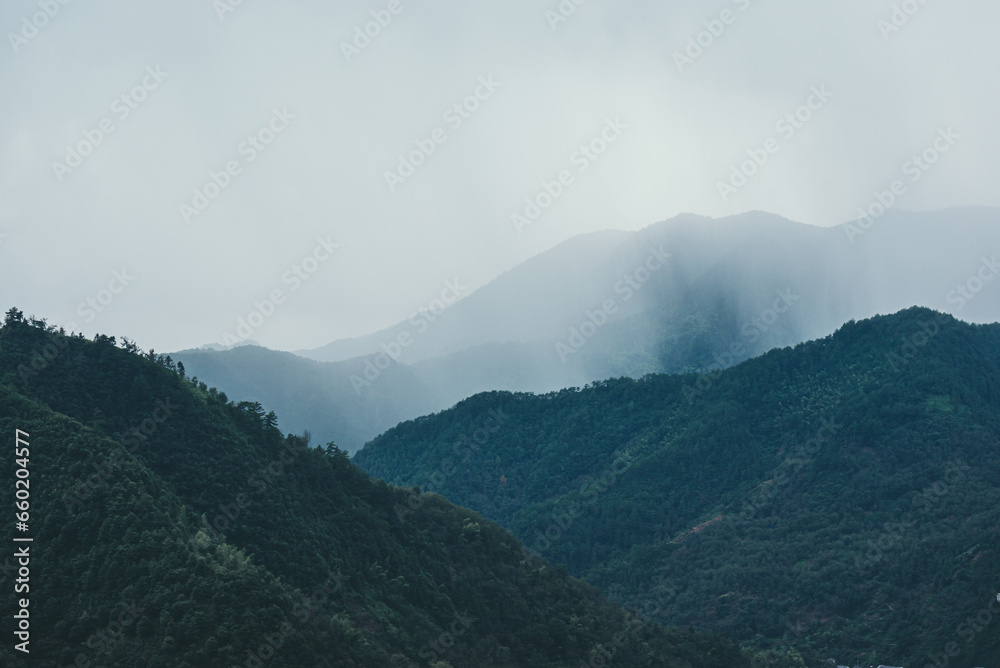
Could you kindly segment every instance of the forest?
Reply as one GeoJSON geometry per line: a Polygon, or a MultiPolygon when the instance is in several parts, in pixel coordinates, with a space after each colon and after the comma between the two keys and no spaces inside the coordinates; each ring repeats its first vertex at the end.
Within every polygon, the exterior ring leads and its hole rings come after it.
{"type": "MultiPolygon", "coordinates": [[[[772,659],[715,634],[662,627],[650,618],[672,599],[663,591],[640,607],[623,609],[558,565],[526,557],[520,541],[495,523],[433,494],[421,494],[417,509],[410,503],[415,491],[370,478],[334,444],[311,444],[309,434],[281,434],[276,417],[253,402],[235,402],[187,373],[168,356],[141,350],[126,337],[69,335],[12,307],[0,329],[0,430],[14,443],[15,429],[30,436],[32,571],[30,587],[31,665],[187,668],[198,666],[455,666],[575,666],[606,665],[695,668],[772,665],[772,659]],[[415,510],[401,519],[399,508],[415,510]]],[[[3,665],[23,665],[9,643],[0,647],[3,665]]],[[[783,666],[802,665],[790,651],[778,659],[783,666]]],[[[6,479],[14,480],[14,457],[3,462],[6,479]]],[[[0,576],[10,588],[10,557],[0,576]]],[[[9,542],[14,531],[12,519],[3,533],[9,542]]]]}
{"type": "Polygon", "coordinates": [[[996,603],[1000,575],[1000,325],[970,325],[925,308],[846,324],[829,337],[767,353],[724,371],[614,379],[543,395],[495,392],[476,395],[450,409],[399,425],[369,443],[353,460],[372,474],[399,485],[419,485],[510,529],[534,555],[560,564],[625,606],[635,606],[656,589],[676,591],[653,617],[664,624],[720,633],[761,651],[793,647],[805,657],[856,665],[923,666],[949,646],[957,652],[958,665],[995,665],[1000,652],[996,603]],[[490,410],[506,416],[502,428],[488,434],[480,425],[490,410]]]}

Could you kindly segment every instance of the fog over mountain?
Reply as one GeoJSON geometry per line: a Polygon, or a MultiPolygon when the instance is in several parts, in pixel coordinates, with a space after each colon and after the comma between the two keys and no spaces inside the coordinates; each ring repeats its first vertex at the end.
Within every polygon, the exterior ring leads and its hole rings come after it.
{"type": "Polygon", "coordinates": [[[688,211],[715,219],[758,209],[817,226],[841,225],[901,181],[893,208],[927,212],[957,205],[1000,205],[994,166],[1000,152],[993,29],[1000,21],[1000,6],[985,0],[945,3],[850,0],[834,3],[743,0],[702,3],[513,1],[494,3],[400,1],[398,14],[389,14],[385,0],[359,3],[180,0],[166,4],[46,2],[14,0],[0,6],[4,54],[0,60],[0,256],[5,300],[84,334],[126,332],[146,349],[180,350],[223,341],[277,289],[285,301],[247,337],[274,349],[298,351],[383,330],[429,304],[456,277],[470,292],[550,248],[589,232],[637,230],[688,211]],[[123,291],[96,307],[116,272],[131,276],[123,291]],[[958,136],[946,153],[933,155],[942,130],[958,136]],[[402,184],[386,178],[413,170],[402,184]]]}
{"type": "Polygon", "coordinates": [[[892,211],[869,224],[864,220],[832,228],[813,227],[761,212],[714,220],[688,214],[632,233],[609,232],[580,236],[528,261],[454,303],[431,304],[408,320],[364,338],[338,341],[300,355],[333,363],[319,364],[250,345],[225,352],[187,351],[176,355],[195,376],[237,397],[255,397],[284,417],[284,428],[309,429],[322,441],[333,440],[350,450],[403,419],[446,408],[466,397],[485,390],[548,391],[623,375],[704,370],[731,365],[774,348],[825,336],[847,321],[921,305],[949,313],[971,323],[1000,320],[1000,290],[991,278],[1000,274],[1000,209],[957,208],[922,214],[892,211]]]}
{"type": "Polygon", "coordinates": [[[0,664],[121,667],[582,668],[1000,668],[998,338],[1000,334],[1000,93],[995,85],[1000,4],[986,0],[688,1],[173,0],[169,2],[6,0],[0,11],[0,424],[8,436],[4,491],[16,511],[1,530],[31,565],[0,559],[0,584],[31,571],[0,607],[8,632],[0,664]],[[752,518],[721,527],[750,502],[752,518]]]}

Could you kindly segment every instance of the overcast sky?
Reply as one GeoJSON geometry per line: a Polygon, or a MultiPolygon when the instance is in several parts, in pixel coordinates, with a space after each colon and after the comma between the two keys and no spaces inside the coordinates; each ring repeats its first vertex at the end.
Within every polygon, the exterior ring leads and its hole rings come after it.
{"type": "Polygon", "coordinates": [[[894,2],[889,0],[660,2],[588,0],[562,21],[557,0],[488,2],[414,0],[346,2],[230,0],[113,1],[6,0],[0,17],[0,301],[84,332],[124,335],[163,352],[219,341],[276,289],[283,300],[250,337],[272,348],[299,349],[373,331],[406,318],[457,278],[471,292],[520,262],[576,234],[608,228],[635,230],[686,211],[717,217],[761,208],[812,225],[843,224],[898,176],[909,157],[932,145],[940,127],[962,136],[899,202],[900,208],[923,210],[958,205],[1000,205],[996,31],[1000,5],[986,0],[910,1],[891,31],[894,2]],[[519,229],[511,218],[565,170],[562,192],[537,219],[519,229]],[[769,138],[777,148],[737,192],[720,193],[719,186],[752,151],[760,158],[769,138]],[[407,178],[386,178],[418,144],[435,149],[407,178]],[[797,127],[776,123],[809,101],[797,127]],[[701,32],[702,47],[679,59],[701,32]],[[577,152],[590,142],[601,155],[577,152]]]}

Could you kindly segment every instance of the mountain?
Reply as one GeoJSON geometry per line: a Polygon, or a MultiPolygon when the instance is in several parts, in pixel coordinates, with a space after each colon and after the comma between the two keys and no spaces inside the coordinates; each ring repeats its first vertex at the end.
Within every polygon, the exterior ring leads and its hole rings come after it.
{"type": "MultiPolygon", "coordinates": [[[[378,353],[402,333],[410,333],[413,341],[405,349],[405,362],[411,363],[492,342],[523,341],[556,337],[562,334],[562,321],[553,314],[574,316],[593,306],[593,296],[605,289],[618,269],[611,266],[615,259],[628,261],[629,250],[622,248],[633,235],[622,231],[604,231],[574,237],[545,253],[530,259],[476,291],[472,299],[463,299],[436,312],[429,309],[416,312],[404,322],[364,337],[337,341],[313,350],[295,351],[301,356],[320,361],[336,362],[378,353]],[[623,249],[609,256],[609,250],[623,249]]],[[[460,280],[456,278],[447,282],[452,287],[446,297],[466,297],[460,280]]]]}
{"type": "Polygon", "coordinates": [[[334,442],[349,452],[354,452],[370,439],[404,420],[439,410],[488,387],[515,388],[522,386],[525,377],[547,375],[562,379],[557,385],[583,383],[587,376],[562,378],[560,365],[548,358],[548,345],[509,344],[484,345],[440,358],[423,361],[414,365],[392,364],[379,369],[367,358],[335,363],[322,363],[257,346],[244,346],[221,352],[187,351],[172,354],[192,376],[208,382],[238,399],[259,398],[266,409],[280,412],[282,428],[298,432],[308,429],[320,443],[334,442]]]}
{"type": "MultiPolygon", "coordinates": [[[[825,335],[850,318],[864,318],[918,304],[950,312],[961,303],[947,298],[958,283],[964,284],[981,263],[983,254],[993,255],[1000,240],[1000,209],[967,207],[921,214],[892,210],[869,225],[863,221],[827,228],[806,225],[758,211],[716,220],[688,214],[634,232],[602,232],[575,237],[519,265],[425,322],[428,313],[416,313],[413,319],[365,337],[334,342],[320,348],[296,353],[320,361],[340,361],[379,353],[402,332],[411,332],[413,341],[403,352],[402,359],[408,364],[495,342],[563,341],[609,298],[619,307],[598,329],[603,331],[636,317],[654,322],[712,312],[713,301],[728,300],[725,316],[733,312],[739,326],[773,305],[777,292],[789,289],[800,298],[789,313],[785,336],[801,328],[807,337],[825,335]],[[949,263],[934,262],[941,257],[957,259],[949,263]]],[[[979,303],[965,317],[978,320],[996,320],[997,306],[979,303]]],[[[657,354],[663,339],[658,336],[649,343],[657,354]]]]}
{"type": "MultiPolygon", "coordinates": [[[[12,308],[0,332],[0,428],[10,439],[2,467],[13,498],[15,480],[23,481],[20,537],[33,541],[15,542],[13,517],[4,525],[8,549],[0,574],[7,588],[8,640],[0,649],[1,665],[99,666],[192,668],[196,666],[338,666],[433,667],[599,665],[612,656],[616,665],[716,668],[759,665],[761,660],[721,637],[668,630],[607,602],[594,588],[566,575],[564,569],[526,558],[519,541],[495,524],[436,495],[395,487],[367,476],[338,448],[309,448],[307,437],[278,432],[275,415],[250,402],[237,402],[186,377],[170,358],[140,351],[130,342],[98,334],[94,341],[65,336],[12,308]],[[19,623],[27,656],[9,640],[19,623]]],[[[673,593],[651,589],[644,612],[655,612],[673,593]]],[[[803,665],[789,654],[786,666],[803,665]]]]}
{"type": "Polygon", "coordinates": [[[1000,658],[1000,601],[1000,324],[971,325],[925,308],[845,324],[829,337],[779,350],[714,373],[623,378],[543,395],[495,392],[476,395],[445,411],[403,423],[372,441],[353,460],[375,476],[435,492],[506,526],[537,555],[557,562],[627,606],[640,600],[653,586],[675,586],[679,592],[655,618],[664,623],[720,632],[760,648],[796,647],[805,653],[853,665],[936,665],[995,666],[1000,658]],[[490,410],[501,427],[483,422],[490,410]]]}
{"type": "Polygon", "coordinates": [[[429,392],[408,366],[394,365],[381,372],[365,394],[358,393],[351,384],[351,375],[364,372],[363,363],[320,363],[283,352],[274,351],[258,346],[242,346],[225,352],[189,351],[172,354],[192,377],[206,381],[239,400],[250,399],[259,400],[267,410],[279,412],[282,429],[299,433],[308,429],[318,444],[333,442],[350,452],[354,451],[373,435],[398,423],[401,415],[410,417],[434,411],[442,407],[438,397],[429,392]]]}
{"type": "Polygon", "coordinates": [[[758,212],[717,220],[687,215],[633,233],[611,232],[576,237],[526,262],[450,306],[445,304],[376,334],[301,352],[327,364],[303,365],[290,356],[250,347],[218,352],[188,351],[173,354],[195,375],[240,399],[252,398],[281,414],[289,430],[311,429],[321,442],[332,440],[351,452],[397,422],[448,407],[474,393],[491,390],[546,392],[613,377],[693,371],[734,364],[776,348],[827,335],[844,322],[921,305],[980,322],[1000,320],[1000,302],[971,291],[984,288],[977,274],[993,277],[998,271],[1000,209],[959,208],[929,213],[891,211],[874,221],[821,229],[758,212]],[[289,383],[271,382],[278,375],[289,383]]]}

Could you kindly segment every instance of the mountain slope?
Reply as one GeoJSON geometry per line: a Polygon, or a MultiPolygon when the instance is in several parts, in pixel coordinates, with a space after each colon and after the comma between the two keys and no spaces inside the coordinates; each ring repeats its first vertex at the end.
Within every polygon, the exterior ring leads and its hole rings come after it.
{"type": "Polygon", "coordinates": [[[368,471],[389,481],[422,485],[509,527],[534,552],[560,563],[622,602],[636,601],[655,582],[669,582],[681,590],[658,620],[724,632],[766,648],[788,644],[854,664],[923,665],[950,642],[960,643],[963,665],[994,665],[1000,657],[998,636],[965,623],[980,614],[996,623],[995,598],[1000,579],[1000,325],[971,326],[925,309],[845,325],[834,336],[769,353],[718,374],[619,379],[547,395],[492,393],[470,398],[450,410],[399,425],[365,447],[354,459],[368,471]],[[503,428],[476,441],[465,438],[487,405],[505,417],[503,428]]]}
{"type": "Polygon", "coordinates": [[[301,356],[320,361],[336,362],[364,356],[380,351],[382,345],[394,341],[401,332],[413,333],[413,342],[406,349],[406,364],[496,341],[520,341],[552,337],[561,334],[561,323],[553,319],[553,313],[579,313],[591,307],[592,295],[605,287],[615,272],[594,272],[595,268],[608,264],[609,251],[623,246],[632,235],[622,231],[604,231],[575,237],[501,275],[475,293],[475,300],[462,299],[441,314],[426,312],[413,314],[413,318],[364,337],[336,341],[316,349],[296,351],[301,356]],[[538,291],[539,286],[549,286],[550,290],[538,291]],[[517,315],[502,319],[498,314],[517,315]]]}
{"type": "MultiPolygon", "coordinates": [[[[738,326],[771,306],[776,291],[790,289],[802,299],[788,315],[790,330],[801,328],[806,338],[784,342],[795,343],[829,333],[845,321],[899,310],[916,304],[955,314],[959,301],[949,301],[948,294],[975,274],[984,254],[994,255],[1000,242],[1000,209],[963,207],[931,212],[890,211],[864,231],[855,222],[828,229],[802,224],[760,211],[715,220],[686,214],[633,233],[607,232],[573,238],[519,265],[452,306],[417,331],[407,322],[371,335],[296,353],[320,361],[340,361],[378,353],[402,331],[414,333],[413,342],[405,348],[402,361],[408,365],[487,343],[566,340],[570,327],[577,326],[606,299],[615,299],[621,309],[609,315],[609,326],[639,314],[659,321],[681,306],[687,315],[710,310],[713,300],[728,299],[738,326]],[[651,255],[654,260],[646,278],[641,273],[651,255]],[[934,261],[944,257],[955,260],[945,263],[934,261]]],[[[1000,319],[997,304],[980,300],[963,315],[967,319],[990,322],[1000,319]]]]}
{"type": "Polygon", "coordinates": [[[825,336],[847,321],[921,304],[975,321],[1000,320],[1000,300],[967,292],[968,300],[956,288],[976,284],[980,270],[994,271],[1000,244],[1000,213],[995,209],[964,208],[930,213],[889,212],[860,236],[848,237],[853,227],[817,228],[758,212],[717,220],[685,215],[633,233],[612,233],[574,238],[510,271],[437,315],[425,314],[374,335],[303,353],[336,363],[307,366],[286,355],[254,351],[187,351],[175,355],[195,375],[239,398],[251,398],[280,413],[290,430],[311,429],[323,443],[332,439],[351,452],[396,422],[449,406],[479,391],[498,390],[545,392],[612,377],[692,371],[738,363],[774,348],[825,336]],[[289,379],[288,385],[271,383],[276,374],[289,379]]]}
{"type": "MultiPolygon", "coordinates": [[[[664,630],[606,602],[591,586],[567,577],[562,569],[526,563],[517,540],[494,524],[435,495],[421,495],[368,478],[339,449],[309,449],[305,438],[281,434],[257,403],[236,403],[182,377],[169,359],[139,352],[131,343],[100,335],[95,341],[62,336],[12,310],[0,332],[0,429],[11,436],[21,429],[30,445],[32,568],[30,603],[32,665],[199,666],[238,665],[331,666],[564,666],[587,662],[612,646],[617,666],[749,666],[738,646],[719,638],[664,630]]],[[[25,665],[7,642],[0,651],[4,665],[25,665]]],[[[6,479],[15,480],[14,456],[3,463],[6,479]]],[[[13,520],[3,534],[12,539],[13,520]]]]}
{"type": "Polygon", "coordinates": [[[191,351],[173,354],[190,375],[218,387],[237,400],[250,399],[259,400],[267,410],[273,410],[280,415],[282,429],[299,433],[308,429],[320,445],[332,441],[352,453],[374,434],[398,423],[401,415],[411,417],[441,408],[441,398],[407,366],[395,364],[380,372],[363,394],[356,390],[351,378],[365,376],[364,359],[351,362],[319,363],[286,353],[250,345],[219,352],[191,351]]]}

